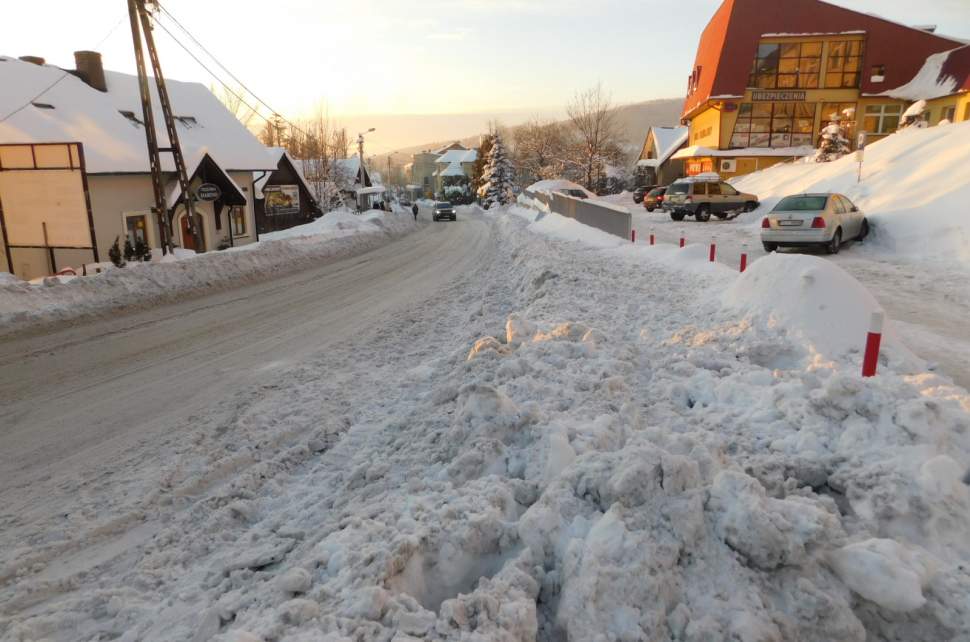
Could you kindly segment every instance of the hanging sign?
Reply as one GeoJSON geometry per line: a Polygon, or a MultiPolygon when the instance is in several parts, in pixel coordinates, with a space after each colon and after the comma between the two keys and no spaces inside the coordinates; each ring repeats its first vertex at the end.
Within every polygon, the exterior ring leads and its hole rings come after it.
{"type": "Polygon", "coordinates": [[[210,183],[202,183],[196,190],[196,196],[198,200],[205,201],[213,201],[218,200],[221,196],[221,190],[218,185],[210,183]]]}

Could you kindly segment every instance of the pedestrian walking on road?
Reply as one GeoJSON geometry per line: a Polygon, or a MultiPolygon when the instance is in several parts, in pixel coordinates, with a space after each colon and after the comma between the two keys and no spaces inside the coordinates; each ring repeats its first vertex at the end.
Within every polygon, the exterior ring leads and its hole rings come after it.
{"type": "Polygon", "coordinates": [[[417,203],[412,204],[412,211],[414,218],[415,222],[417,221],[418,213],[419,209],[417,203]]]}

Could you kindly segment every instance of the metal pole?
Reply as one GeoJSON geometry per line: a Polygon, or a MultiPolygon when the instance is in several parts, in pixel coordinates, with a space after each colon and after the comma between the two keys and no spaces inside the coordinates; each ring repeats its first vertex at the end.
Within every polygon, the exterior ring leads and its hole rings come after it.
{"type": "Polygon", "coordinates": [[[153,210],[157,216],[163,255],[172,251],[172,243],[171,222],[168,217],[162,180],[160,158],[157,137],[148,84],[138,18],[139,10],[135,0],[128,0],[129,14],[139,85],[139,89],[148,150],[155,205],[153,210]]]}
{"type": "Polygon", "coordinates": [[[180,187],[186,207],[190,232],[197,250],[205,251],[201,241],[197,223],[193,197],[190,192],[189,180],[174,121],[174,117],[152,33],[152,27],[147,9],[145,7],[145,0],[134,0],[137,2],[146,45],[154,73],[159,101],[161,105],[170,145],[167,151],[171,152],[176,168],[180,187]]]}

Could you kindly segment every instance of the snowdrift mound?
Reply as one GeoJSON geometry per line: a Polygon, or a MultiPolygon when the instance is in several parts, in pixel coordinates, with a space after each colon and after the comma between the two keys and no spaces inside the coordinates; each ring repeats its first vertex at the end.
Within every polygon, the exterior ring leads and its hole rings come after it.
{"type": "Polygon", "coordinates": [[[970,264],[970,213],[966,210],[970,199],[970,121],[923,129],[906,129],[866,146],[862,183],[857,182],[858,165],[853,154],[829,163],[800,162],[779,165],[731,181],[739,190],[757,194],[763,206],[754,213],[744,215],[740,220],[754,225],[783,197],[791,194],[832,191],[845,194],[865,212],[872,225],[871,241],[897,253],[932,258],[953,258],[970,264]]]}
{"type": "MultiPolygon", "coordinates": [[[[813,351],[830,359],[842,359],[848,355],[858,353],[864,344],[872,312],[882,309],[869,291],[843,269],[830,261],[810,255],[783,255],[774,253],[755,262],[730,285],[722,296],[723,305],[741,314],[760,319],[770,327],[782,327],[795,338],[801,338],[813,351]]],[[[894,340],[890,320],[884,330],[885,345],[900,351],[911,360],[916,358],[894,340]]]]}

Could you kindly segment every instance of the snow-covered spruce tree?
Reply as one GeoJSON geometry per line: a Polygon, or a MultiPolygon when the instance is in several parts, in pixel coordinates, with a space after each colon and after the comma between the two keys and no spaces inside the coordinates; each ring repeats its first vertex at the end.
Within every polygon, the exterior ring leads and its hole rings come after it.
{"type": "Polygon", "coordinates": [[[493,143],[489,153],[483,177],[483,184],[479,190],[478,195],[483,199],[485,208],[510,204],[514,201],[513,187],[515,174],[514,167],[500,135],[496,133],[493,138],[493,143]]]}
{"type": "Polygon", "coordinates": [[[122,251],[119,244],[121,239],[117,236],[112,246],[110,247],[108,252],[109,258],[114,265],[118,267],[124,267],[126,264],[122,251]]]}
{"type": "Polygon", "coordinates": [[[840,121],[833,120],[821,130],[820,142],[816,157],[816,162],[828,162],[840,158],[851,151],[849,139],[845,136],[845,129],[840,121]]]}

